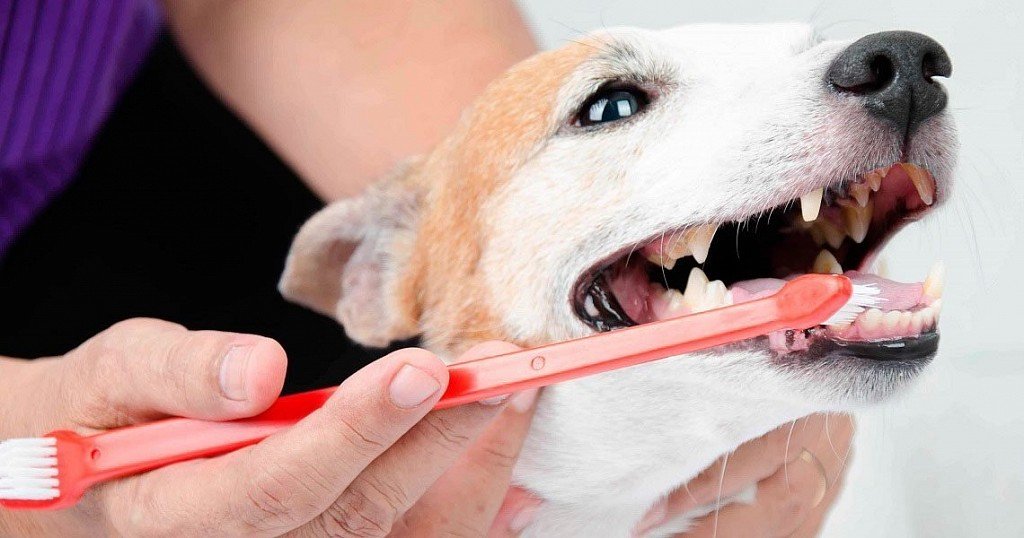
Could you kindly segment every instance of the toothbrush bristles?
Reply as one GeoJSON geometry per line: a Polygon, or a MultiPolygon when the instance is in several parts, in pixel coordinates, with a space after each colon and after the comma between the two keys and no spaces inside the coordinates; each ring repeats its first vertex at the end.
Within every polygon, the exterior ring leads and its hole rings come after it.
{"type": "Polygon", "coordinates": [[[0,500],[35,501],[51,500],[60,496],[59,488],[56,439],[49,437],[13,439],[0,442],[0,500]]]}
{"type": "Polygon", "coordinates": [[[824,325],[840,326],[852,323],[861,313],[870,308],[877,306],[884,300],[880,295],[880,291],[877,286],[870,284],[865,285],[855,284],[853,290],[850,300],[824,323],[824,325]]]}

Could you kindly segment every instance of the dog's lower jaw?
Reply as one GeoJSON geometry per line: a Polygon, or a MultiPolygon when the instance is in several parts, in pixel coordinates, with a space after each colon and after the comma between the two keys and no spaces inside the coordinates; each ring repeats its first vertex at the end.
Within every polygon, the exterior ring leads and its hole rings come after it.
{"type": "Polygon", "coordinates": [[[689,355],[548,387],[540,398],[532,427],[515,470],[514,482],[546,500],[525,536],[627,536],[655,502],[746,441],[783,424],[823,409],[799,398],[790,380],[763,365],[753,365],[750,353],[732,353],[689,355]]]}

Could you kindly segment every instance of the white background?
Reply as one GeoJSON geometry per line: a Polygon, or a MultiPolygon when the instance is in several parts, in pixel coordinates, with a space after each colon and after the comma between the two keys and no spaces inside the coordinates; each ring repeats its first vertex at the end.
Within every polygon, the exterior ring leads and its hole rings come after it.
{"type": "Polygon", "coordinates": [[[758,0],[702,2],[662,0],[520,0],[543,48],[552,48],[581,33],[606,26],[664,27],[696,22],[746,23],[797,20],[813,23],[829,38],[854,38],[882,30],[905,29],[927,33],[945,46],[953,60],[954,76],[945,82],[963,143],[954,199],[931,218],[908,228],[885,250],[892,278],[921,281],[934,260],[943,260],[948,267],[940,354],[928,377],[909,396],[884,408],[863,413],[848,486],[827,527],[825,536],[957,536],[1024,536],[1024,277],[1024,233],[1021,226],[1024,198],[1024,3],[1008,1],[905,0],[901,1],[827,0],[782,3],[758,0]]]}

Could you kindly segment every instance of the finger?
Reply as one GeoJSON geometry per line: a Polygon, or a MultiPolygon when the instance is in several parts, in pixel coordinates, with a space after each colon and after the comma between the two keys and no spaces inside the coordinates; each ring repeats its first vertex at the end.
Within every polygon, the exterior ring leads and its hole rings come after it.
{"type": "Polygon", "coordinates": [[[818,506],[813,509],[808,517],[804,522],[790,537],[793,538],[814,538],[820,536],[821,531],[825,520],[840,492],[845,481],[841,474],[839,478],[835,483],[831,484],[823,500],[818,506]]]}
{"type": "Polygon", "coordinates": [[[789,535],[802,524],[814,508],[821,503],[827,490],[827,485],[817,463],[799,457],[789,465],[786,472],[780,471],[759,483],[755,501],[751,505],[731,504],[701,519],[691,531],[684,535],[688,538],[710,538],[716,536],[782,537],[789,535]]]}
{"type": "Polygon", "coordinates": [[[533,520],[538,510],[543,503],[541,499],[522,489],[513,487],[509,491],[500,507],[488,534],[488,538],[503,538],[516,536],[526,528],[533,520]]]}
{"type": "Polygon", "coordinates": [[[682,514],[699,507],[736,494],[773,474],[786,463],[798,457],[802,448],[815,442],[824,433],[825,415],[812,415],[784,425],[760,437],[743,444],[727,458],[722,458],[683,487],[669,495],[667,502],[666,515],[670,517],[682,514]]]}
{"type": "MultiPolygon", "coordinates": [[[[743,444],[726,458],[722,458],[684,486],[671,493],[666,499],[653,507],[637,526],[637,534],[642,534],[659,526],[664,522],[698,508],[735,495],[773,474],[798,457],[804,447],[813,447],[815,454],[827,452],[831,458],[835,451],[832,446],[848,446],[852,428],[849,418],[843,415],[812,415],[784,425],[760,437],[743,444]],[[834,443],[826,442],[833,437],[834,443]]],[[[838,469],[840,464],[837,459],[828,459],[830,469],[838,469]]]]}
{"type": "MultiPolygon", "coordinates": [[[[529,428],[538,391],[534,389],[517,394],[498,418],[493,421],[479,438],[431,488],[426,494],[402,519],[402,528],[409,530],[403,535],[414,536],[430,535],[445,536],[453,535],[484,536],[492,528],[499,510],[508,492],[513,468],[529,428]]],[[[502,528],[493,529],[497,536],[513,536],[524,529],[534,512],[520,511],[502,528]]]]}
{"type": "Polygon", "coordinates": [[[67,398],[74,420],[83,426],[104,429],[167,415],[222,420],[252,416],[267,408],[278,396],[283,385],[287,360],[283,349],[274,340],[258,336],[210,331],[189,331],[178,325],[152,319],[135,319],[119,323],[93,338],[69,354],[60,385],[67,398]]]}
{"type": "Polygon", "coordinates": [[[150,473],[108,494],[107,512],[119,518],[115,525],[123,535],[152,534],[153,529],[172,536],[185,534],[276,536],[300,527],[328,509],[357,476],[424,417],[440,397],[449,378],[444,362],[425,350],[405,348],[370,364],[346,380],[326,403],[290,429],[269,437],[257,445],[218,458],[170,466],[150,473]]]}
{"type": "MultiPolygon", "coordinates": [[[[382,536],[390,533],[398,519],[417,503],[434,482],[466,451],[501,411],[505,399],[487,404],[471,404],[430,413],[389,450],[367,467],[323,513],[294,534],[304,536],[339,535],[382,536]]],[[[478,345],[459,359],[466,360],[515,351],[517,347],[507,343],[494,342],[478,345]]]]}

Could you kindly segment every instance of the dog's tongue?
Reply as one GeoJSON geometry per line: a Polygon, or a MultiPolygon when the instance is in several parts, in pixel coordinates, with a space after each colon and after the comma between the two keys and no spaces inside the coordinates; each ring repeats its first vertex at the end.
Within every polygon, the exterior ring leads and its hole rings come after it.
{"type": "MultiPolygon", "coordinates": [[[[855,284],[866,285],[873,285],[880,290],[880,297],[885,300],[877,307],[882,311],[901,310],[908,310],[922,303],[924,298],[923,287],[922,283],[901,283],[875,275],[856,271],[848,271],[843,274],[855,284]]],[[[735,282],[730,288],[734,304],[746,302],[774,294],[785,284],[787,280],[768,278],[735,282]]]]}

